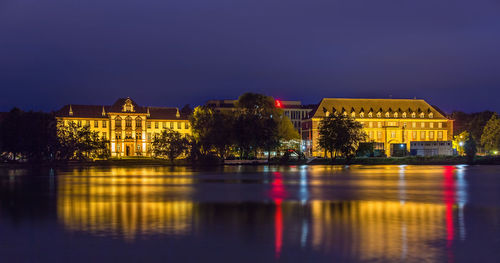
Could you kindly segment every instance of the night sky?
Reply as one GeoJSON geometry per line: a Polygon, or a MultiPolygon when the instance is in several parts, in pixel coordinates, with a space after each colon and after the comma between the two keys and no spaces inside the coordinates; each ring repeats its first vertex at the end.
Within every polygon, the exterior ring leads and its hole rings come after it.
{"type": "Polygon", "coordinates": [[[468,112],[486,110],[500,111],[500,1],[496,0],[343,0],[134,0],[0,0],[0,112],[16,106],[26,109],[53,111],[65,104],[110,104],[120,97],[131,97],[141,105],[166,106],[198,105],[209,99],[235,98],[244,91],[261,92],[281,99],[301,100],[305,103],[317,103],[322,97],[423,98],[446,111],[461,110],[468,112]]]}

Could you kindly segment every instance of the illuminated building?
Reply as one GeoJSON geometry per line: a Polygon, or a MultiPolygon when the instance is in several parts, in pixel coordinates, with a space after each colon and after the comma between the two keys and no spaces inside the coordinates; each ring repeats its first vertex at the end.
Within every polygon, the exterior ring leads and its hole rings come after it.
{"type": "Polygon", "coordinates": [[[164,129],[170,129],[178,132],[184,135],[191,133],[188,116],[180,112],[178,108],[170,107],[150,107],[140,106],[129,98],[122,98],[117,100],[112,106],[100,105],[66,105],[56,112],[56,119],[65,125],[71,122],[75,123],[80,127],[85,125],[90,127],[91,130],[97,132],[102,139],[109,140],[110,144],[110,152],[112,157],[129,156],[151,156],[151,143],[155,137],[164,129]]]}
{"type": "MultiPolygon", "coordinates": [[[[300,134],[302,127],[302,120],[308,118],[309,114],[313,109],[317,105],[302,105],[301,101],[291,101],[275,100],[275,106],[282,109],[285,116],[289,117],[294,127],[300,134]]],[[[206,104],[206,106],[213,108],[218,111],[231,111],[235,109],[237,100],[209,100],[206,104]]]]}
{"type": "Polygon", "coordinates": [[[452,139],[453,129],[453,121],[447,118],[439,111],[424,100],[410,99],[356,99],[324,98],[315,110],[311,114],[310,118],[302,121],[302,138],[306,148],[305,152],[309,155],[314,156],[323,156],[324,152],[318,147],[319,128],[320,120],[332,114],[342,114],[353,118],[361,123],[366,134],[368,142],[373,142],[380,146],[387,156],[391,156],[391,150],[398,146],[402,148],[411,149],[410,144],[413,141],[448,141],[452,139]]]}

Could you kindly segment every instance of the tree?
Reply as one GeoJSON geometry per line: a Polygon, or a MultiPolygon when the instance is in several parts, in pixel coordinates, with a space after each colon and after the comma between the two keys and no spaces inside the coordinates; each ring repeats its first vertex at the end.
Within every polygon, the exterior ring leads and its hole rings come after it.
{"type": "Polygon", "coordinates": [[[491,153],[492,152],[498,151],[500,148],[500,119],[499,119],[497,114],[496,113],[491,116],[491,117],[484,127],[484,128],[483,132],[481,136],[481,144],[484,148],[487,151],[491,153]]]}
{"type": "Polygon", "coordinates": [[[458,135],[454,136],[454,138],[452,142],[453,144],[453,148],[455,148],[456,149],[458,154],[462,156],[465,155],[465,150],[464,145],[465,147],[465,143],[470,137],[470,136],[469,132],[465,131],[464,131],[458,135]]]}
{"type": "Polygon", "coordinates": [[[152,143],[153,153],[156,157],[167,157],[171,162],[183,153],[188,149],[188,142],[186,138],[182,138],[182,136],[179,132],[169,129],[165,129],[158,135],[160,136],[155,137],[152,143]]]}
{"type": "Polygon", "coordinates": [[[67,126],[62,123],[58,124],[57,131],[58,144],[57,147],[57,158],[63,160],[70,160],[74,159],[78,160],[82,160],[100,158],[109,158],[109,153],[108,146],[109,142],[100,138],[98,133],[91,130],[89,126],[78,127],[74,122],[69,122],[67,126]]]}
{"type": "Polygon", "coordinates": [[[469,163],[472,164],[474,161],[475,156],[477,152],[477,149],[475,140],[470,136],[466,142],[465,141],[464,150],[466,155],[469,163]]]}
{"type": "Polygon", "coordinates": [[[234,135],[235,117],[233,112],[218,112],[206,106],[195,107],[194,113],[191,118],[191,122],[194,138],[198,141],[202,148],[202,152],[206,155],[213,149],[222,160],[229,154],[234,142],[234,135]]]}
{"type": "Polygon", "coordinates": [[[362,142],[366,139],[366,135],[362,129],[362,125],[349,117],[341,115],[333,115],[326,117],[320,121],[319,130],[319,139],[318,141],[319,147],[325,150],[325,158],[328,151],[333,161],[337,156],[341,155],[349,159],[355,154],[360,142],[362,142]]]}

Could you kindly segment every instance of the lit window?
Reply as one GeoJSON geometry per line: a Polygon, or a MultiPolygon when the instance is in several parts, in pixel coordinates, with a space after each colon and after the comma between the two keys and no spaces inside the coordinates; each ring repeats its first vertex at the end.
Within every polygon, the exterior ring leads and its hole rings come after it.
{"type": "Polygon", "coordinates": [[[363,118],[364,117],[364,113],[360,113],[360,117],[363,118]]]}
{"type": "Polygon", "coordinates": [[[369,124],[369,128],[373,128],[373,122],[370,121],[369,124]]]}
{"type": "Polygon", "coordinates": [[[388,111],[385,115],[386,118],[389,118],[390,116],[389,112],[388,111]]]}
{"type": "Polygon", "coordinates": [[[417,131],[412,131],[412,138],[413,140],[417,140],[417,131]]]}
{"type": "Polygon", "coordinates": [[[391,138],[396,138],[396,132],[395,131],[391,131],[391,138]]]}
{"type": "Polygon", "coordinates": [[[438,131],[437,134],[438,139],[442,139],[443,137],[443,132],[442,131],[438,131]]]}
{"type": "Polygon", "coordinates": [[[352,116],[354,119],[355,115],[355,112],[352,112],[351,114],[351,118],[352,116]]]}
{"type": "Polygon", "coordinates": [[[158,129],[159,127],[159,122],[155,122],[155,129],[158,129]]]}
{"type": "Polygon", "coordinates": [[[416,122],[412,122],[412,128],[416,128],[416,122]]]}
{"type": "Polygon", "coordinates": [[[102,127],[105,128],[107,127],[107,123],[104,119],[102,122],[102,127]]]}
{"type": "Polygon", "coordinates": [[[398,113],[396,111],[394,114],[394,118],[398,118],[398,113]]]}
{"type": "Polygon", "coordinates": [[[150,129],[151,127],[151,123],[152,122],[148,121],[145,123],[147,124],[147,128],[150,129]]]}
{"type": "Polygon", "coordinates": [[[128,127],[132,127],[132,119],[131,117],[127,117],[125,120],[125,126],[128,127]]]}
{"type": "Polygon", "coordinates": [[[420,139],[423,140],[427,139],[426,138],[426,132],[425,131],[421,131],[420,135],[420,139]]]}
{"type": "Polygon", "coordinates": [[[174,129],[174,122],[170,122],[170,129],[174,129]]]}
{"type": "Polygon", "coordinates": [[[378,128],[381,128],[382,126],[382,122],[378,122],[377,124],[378,128]]]}
{"type": "Polygon", "coordinates": [[[412,115],[412,118],[416,118],[416,113],[412,113],[411,117],[412,115]]]}
{"type": "Polygon", "coordinates": [[[137,128],[141,128],[142,126],[142,119],[139,117],[138,116],[135,120],[136,122],[136,126],[137,128]]]}
{"type": "Polygon", "coordinates": [[[83,126],[82,125],[82,121],[80,120],[78,120],[77,125],[79,127],[83,126]]]}
{"type": "Polygon", "coordinates": [[[429,139],[432,139],[430,140],[434,139],[434,131],[430,131],[429,134],[429,139]]]}
{"type": "Polygon", "coordinates": [[[431,122],[430,124],[429,122],[430,128],[434,128],[434,123],[431,122]]]}
{"type": "Polygon", "coordinates": [[[405,111],[402,115],[403,118],[406,118],[407,114],[406,116],[406,112],[405,111]]]}
{"type": "Polygon", "coordinates": [[[433,113],[429,113],[429,118],[433,118],[433,113]]]}
{"type": "Polygon", "coordinates": [[[382,131],[378,131],[377,134],[377,138],[378,140],[382,140],[382,131]]]}
{"type": "Polygon", "coordinates": [[[98,128],[99,127],[99,123],[96,119],[96,121],[94,121],[94,128],[98,128]]]}
{"type": "Polygon", "coordinates": [[[381,117],[381,113],[379,111],[377,114],[378,115],[376,116],[380,118],[381,117]]]}
{"type": "Polygon", "coordinates": [[[177,122],[177,129],[181,129],[181,122],[177,122]]]}
{"type": "Polygon", "coordinates": [[[105,140],[106,140],[106,136],[107,138],[106,133],[107,132],[103,132],[102,135],[102,139],[105,140]]]}
{"type": "Polygon", "coordinates": [[[441,122],[438,123],[438,128],[442,128],[443,126],[441,122]]]}
{"type": "Polygon", "coordinates": [[[370,112],[368,115],[368,117],[372,117],[374,115],[370,112]]]}
{"type": "Polygon", "coordinates": [[[421,128],[425,128],[425,123],[423,122],[421,122],[421,128]]]}
{"type": "Polygon", "coordinates": [[[420,113],[420,118],[424,118],[425,116],[425,114],[424,113],[420,113]]]}

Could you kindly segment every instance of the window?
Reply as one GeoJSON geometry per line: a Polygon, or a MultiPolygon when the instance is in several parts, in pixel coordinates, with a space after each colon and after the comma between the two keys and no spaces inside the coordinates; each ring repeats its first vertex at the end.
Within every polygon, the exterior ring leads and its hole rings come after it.
{"type": "Polygon", "coordinates": [[[434,131],[430,131],[429,134],[429,139],[432,140],[434,139],[434,131]]]}
{"type": "Polygon", "coordinates": [[[374,139],[374,133],[375,132],[371,131],[369,133],[369,139],[372,139],[370,140],[374,139]]]}
{"type": "Polygon", "coordinates": [[[98,128],[99,126],[99,121],[95,120],[97,121],[94,121],[94,128],[98,128]]]}
{"type": "Polygon", "coordinates": [[[128,127],[132,127],[132,119],[131,117],[127,117],[125,120],[125,126],[128,127]]]}
{"type": "Polygon", "coordinates": [[[433,113],[429,113],[429,118],[433,118],[433,113]]]}
{"type": "Polygon", "coordinates": [[[394,118],[398,118],[398,113],[396,111],[394,114],[394,118]]]}
{"type": "Polygon", "coordinates": [[[148,121],[146,123],[148,129],[151,129],[151,123],[152,122],[148,121]]]}
{"type": "Polygon", "coordinates": [[[403,127],[406,128],[407,126],[407,122],[403,122],[403,127]]]}
{"type": "Polygon", "coordinates": [[[426,132],[425,131],[421,131],[420,135],[420,139],[423,140],[427,139],[426,138],[426,132]]]}
{"type": "Polygon", "coordinates": [[[174,129],[174,123],[172,122],[170,122],[170,129],[174,129]]]}
{"type": "Polygon", "coordinates": [[[106,134],[107,136],[106,132],[103,132],[102,135],[102,139],[105,140],[106,140],[106,136],[107,138],[106,134]]]}
{"type": "Polygon", "coordinates": [[[147,140],[151,140],[151,133],[147,133],[147,140]]]}
{"type": "Polygon", "coordinates": [[[385,115],[386,118],[389,118],[390,116],[389,112],[388,111],[385,115]]]}
{"type": "Polygon", "coordinates": [[[142,139],[142,133],[141,132],[137,132],[136,135],[136,139],[138,140],[142,139]]]}
{"type": "Polygon", "coordinates": [[[382,140],[382,131],[378,131],[377,134],[377,138],[378,140],[382,140]]]}
{"type": "Polygon", "coordinates": [[[397,122],[387,122],[387,126],[397,126],[397,122]]]}
{"type": "Polygon", "coordinates": [[[442,128],[443,127],[443,123],[439,122],[438,124],[438,128],[442,128]]]}
{"type": "Polygon", "coordinates": [[[437,138],[440,140],[444,139],[443,138],[443,132],[442,131],[438,131],[437,134],[437,138]]]}
{"type": "Polygon", "coordinates": [[[132,133],[129,131],[127,131],[125,135],[125,139],[132,139],[132,133]]]}
{"type": "Polygon", "coordinates": [[[181,122],[177,122],[177,129],[181,129],[181,122]]]}
{"type": "Polygon", "coordinates": [[[421,122],[421,128],[425,128],[425,123],[423,122],[421,122]]]}
{"type": "Polygon", "coordinates": [[[368,115],[368,117],[372,117],[373,115],[371,111],[368,115]]]}
{"type": "Polygon", "coordinates": [[[86,120],[86,122],[85,126],[90,127],[90,120],[86,120]]]}
{"type": "Polygon", "coordinates": [[[115,120],[115,127],[117,128],[121,128],[122,126],[122,121],[120,117],[117,117],[115,120]]]}
{"type": "Polygon", "coordinates": [[[362,113],[364,112],[360,113],[360,117],[363,118],[364,117],[364,113],[362,113]]]}
{"type": "Polygon", "coordinates": [[[102,128],[106,128],[107,127],[107,123],[104,119],[102,122],[102,128]]]}
{"type": "Polygon", "coordinates": [[[378,128],[381,128],[382,126],[382,122],[378,122],[377,124],[378,128]]]}
{"type": "Polygon", "coordinates": [[[355,112],[352,112],[351,115],[352,118],[356,117],[355,116],[355,112]]]}
{"type": "Polygon", "coordinates": [[[403,118],[406,118],[407,114],[406,116],[406,112],[405,111],[402,115],[403,118]]]}
{"type": "Polygon", "coordinates": [[[412,122],[412,128],[416,128],[416,122],[412,122]]]}
{"type": "Polygon", "coordinates": [[[141,128],[142,126],[142,119],[139,117],[138,116],[135,120],[136,124],[136,128],[141,128]]]}
{"type": "Polygon", "coordinates": [[[429,123],[430,128],[434,128],[434,123],[430,122],[432,123],[429,123]]]}
{"type": "Polygon", "coordinates": [[[158,129],[159,127],[159,122],[155,122],[155,129],[158,129]]]}
{"type": "Polygon", "coordinates": [[[185,122],[185,129],[189,129],[189,123],[187,122],[185,122]]]}
{"type": "Polygon", "coordinates": [[[412,131],[412,140],[417,140],[417,131],[412,131]]]}
{"type": "Polygon", "coordinates": [[[117,145],[117,152],[120,152],[121,148],[121,146],[119,145],[117,145]]]}
{"type": "Polygon", "coordinates": [[[380,118],[381,117],[381,113],[379,111],[377,114],[378,115],[376,116],[380,118]]]}
{"type": "Polygon", "coordinates": [[[164,129],[167,128],[167,122],[163,122],[162,125],[163,130],[164,129]]]}
{"type": "Polygon", "coordinates": [[[425,116],[426,115],[422,112],[421,114],[420,112],[420,118],[424,118],[425,116]]]}
{"type": "Polygon", "coordinates": [[[137,145],[137,151],[140,152],[141,150],[141,146],[139,145],[137,145]]]}
{"type": "Polygon", "coordinates": [[[369,128],[373,128],[373,122],[370,121],[369,124],[369,128]]]}
{"type": "Polygon", "coordinates": [[[115,134],[117,140],[119,140],[123,137],[122,136],[121,132],[117,132],[116,135],[115,134]]]}
{"type": "Polygon", "coordinates": [[[80,120],[77,121],[77,126],[80,127],[82,126],[82,121],[80,120]]]}
{"type": "Polygon", "coordinates": [[[391,138],[396,138],[396,131],[391,131],[391,138]]]}
{"type": "Polygon", "coordinates": [[[416,113],[412,113],[411,117],[412,115],[412,118],[416,118],[416,113]]]}

